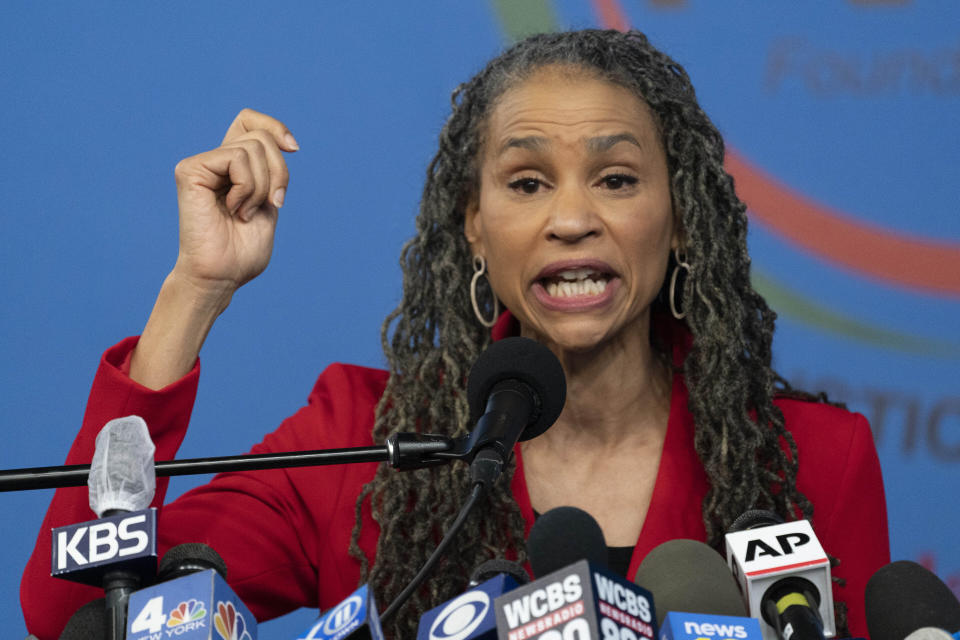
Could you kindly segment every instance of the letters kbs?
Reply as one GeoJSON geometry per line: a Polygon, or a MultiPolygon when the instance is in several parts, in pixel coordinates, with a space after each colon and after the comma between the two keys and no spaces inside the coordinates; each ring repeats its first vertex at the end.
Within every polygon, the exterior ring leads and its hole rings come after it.
{"type": "Polygon", "coordinates": [[[93,567],[116,560],[132,559],[144,555],[156,555],[156,512],[154,508],[56,528],[52,531],[52,575],[57,576],[93,567]]]}

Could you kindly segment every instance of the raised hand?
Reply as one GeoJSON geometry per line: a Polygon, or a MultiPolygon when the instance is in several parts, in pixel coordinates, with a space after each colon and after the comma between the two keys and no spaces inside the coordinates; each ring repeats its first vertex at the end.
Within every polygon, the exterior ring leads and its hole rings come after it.
{"type": "Polygon", "coordinates": [[[174,271],[194,284],[201,291],[209,290],[212,295],[230,293],[262,272],[270,260],[279,207],[283,204],[289,177],[282,151],[297,151],[298,144],[283,123],[269,116],[249,109],[240,112],[229,128],[220,147],[182,160],[175,169],[179,205],[180,235],[179,255],[174,271]]]}
{"type": "Polygon", "coordinates": [[[179,252],[175,266],[165,281],[131,360],[130,377],[148,387],[159,389],[182,377],[193,367],[200,349],[216,318],[227,308],[235,290],[265,270],[271,256],[279,208],[283,205],[289,174],[281,151],[293,152],[300,148],[286,126],[268,115],[244,108],[231,124],[220,147],[182,160],[175,169],[179,208],[179,252]]]}

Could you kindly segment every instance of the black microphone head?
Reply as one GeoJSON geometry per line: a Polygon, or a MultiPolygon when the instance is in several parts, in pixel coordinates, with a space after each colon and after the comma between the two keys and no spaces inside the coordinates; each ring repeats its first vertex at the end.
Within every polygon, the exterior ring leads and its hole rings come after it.
{"type": "Polygon", "coordinates": [[[527,573],[519,563],[504,559],[491,559],[480,564],[471,574],[469,583],[472,588],[500,574],[505,574],[514,578],[519,586],[529,583],[530,579],[527,573]]]}
{"type": "Polygon", "coordinates": [[[784,523],[784,519],[778,514],[768,510],[755,509],[746,511],[736,518],[726,532],[731,533],[780,524],[784,523]]]}
{"type": "Polygon", "coordinates": [[[745,617],[748,616],[745,603],[736,580],[721,555],[703,542],[685,539],[674,539],[658,545],[644,558],[633,581],[653,594],[659,627],[669,611],[745,617]]]}
{"type": "Polygon", "coordinates": [[[60,635],[58,640],[86,640],[103,638],[107,635],[106,620],[105,598],[102,597],[87,603],[78,609],[69,620],[60,635]]]}
{"type": "Polygon", "coordinates": [[[202,543],[185,543],[170,548],[160,561],[158,571],[158,581],[167,581],[191,573],[213,569],[226,581],[227,575],[227,567],[221,556],[211,547],[202,543]]]}
{"type": "Polygon", "coordinates": [[[484,412],[488,397],[496,384],[508,380],[519,380],[533,391],[535,409],[519,440],[527,440],[542,434],[556,421],[563,409],[566,389],[564,372],[555,355],[545,346],[531,339],[520,337],[510,337],[493,343],[481,354],[471,369],[467,383],[467,394],[472,421],[477,421],[484,412]]]}
{"type": "Polygon", "coordinates": [[[865,591],[865,607],[867,624],[870,637],[874,640],[901,640],[914,631],[924,627],[939,627],[953,633],[960,630],[960,603],[949,587],[934,574],[917,563],[909,561],[897,561],[882,567],[869,579],[865,591]]]}
{"type": "Polygon", "coordinates": [[[539,517],[531,529],[527,542],[528,554],[535,578],[540,577],[583,559],[595,564],[606,567],[607,563],[607,552],[606,543],[600,526],[592,516],[583,510],[570,506],[564,506],[552,509],[539,517]]]}

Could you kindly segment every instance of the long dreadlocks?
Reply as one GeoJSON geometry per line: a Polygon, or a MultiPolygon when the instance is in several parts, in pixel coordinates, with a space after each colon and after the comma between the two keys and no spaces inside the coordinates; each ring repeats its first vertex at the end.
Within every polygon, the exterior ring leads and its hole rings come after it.
{"type": "MultiPolygon", "coordinates": [[[[491,339],[488,332],[474,318],[468,293],[472,258],[463,230],[465,205],[479,190],[479,162],[486,123],[500,96],[544,66],[570,67],[627,88],[651,108],[666,152],[674,211],[683,234],[687,260],[692,267],[683,287],[683,303],[693,343],[684,365],[690,410],[696,423],[695,447],[711,485],[701,507],[709,543],[718,546],[728,525],[747,508],[771,509],[790,519],[812,516],[812,504],[796,489],[797,449],[772,398],[781,380],[770,367],[775,314],[750,284],[745,206],[735,195],[733,180],[723,169],[724,147],[721,135],[700,107],[686,71],[637,32],[585,31],[536,35],[513,46],[453,93],[451,114],[440,135],[438,151],[429,166],[414,237],[402,249],[401,264],[404,273],[402,302],[385,320],[381,336],[391,375],[377,410],[373,439],[380,442],[396,430],[462,435],[469,428],[465,386],[468,369],[491,339]]],[[[361,561],[363,578],[372,583],[380,602],[389,602],[413,576],[453,519],[469,487],[468,473],[456,465],[401,474],[383,465],[357,499],[351,553],[361,561]],[[380,531],[376,560],[371,568],[358,545],[361,505],[368,499],[380,531]]],[[[391,628],[396,638],[416,635],[416,615],[463,589],[469,571],[486,559],[510,553],[524,560],[524,522],[510,491],[511,469],[474,513],[458,539],[458,553],[445,559],[426,588],[414,594],[391,628]]]]}

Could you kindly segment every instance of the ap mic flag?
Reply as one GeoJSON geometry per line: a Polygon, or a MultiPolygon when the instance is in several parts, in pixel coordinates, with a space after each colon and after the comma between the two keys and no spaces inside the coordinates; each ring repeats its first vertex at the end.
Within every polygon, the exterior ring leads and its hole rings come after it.
{"type": "Polygon", "coordinates": [[[726,533],[727,559],[747,601],[750,616],[763,621],[762,628],[765,639],[821,640],[836,635],[829,559],[817,538],[809,521],[800,520],[726,533]]]}

